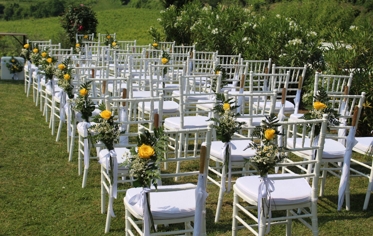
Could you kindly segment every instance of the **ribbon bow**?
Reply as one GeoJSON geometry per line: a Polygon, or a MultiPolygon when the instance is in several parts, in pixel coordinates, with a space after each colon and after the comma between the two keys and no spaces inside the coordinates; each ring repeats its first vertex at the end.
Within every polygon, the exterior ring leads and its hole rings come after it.
{"type": "MultiPolygon", "coordinates": [[[[231,188],[231,177],[232,173],[231,171],[232,167],[231,158],[231,149],[236,150],[236,146],[233,143],[229,142],[225,142],[223,147],[222,148],[222,153],[221,151],[222,158],[224,162],[225,168],[228,168],[228,187],[227,191],[230,192],[231,188]],[[228,167],[226,166],[228,163],[228,167]]],[[[222,183],[225,183],[225,176],[222,176],[223,180],[222,183]]],[[[221,187],[224,188],[224,192],[225,190],[225,185],[221,187]]]]}
{"type": "MultiPolygon", "coordinates": [[[[117,196],[117,186],[118,170],[118,166],[117,155],[115,151],[116,150],[110,150],[103,158],[104,160],[102,160],[98,161],[102,164],[103,161],[105,162],[107,173],[109,176],[109,170],[113,171],[112,172],[112,189],[110,189],[110,197],[114,197],[116,200],[117,196]],[[112,163],[113,165],[110,164],[112,163]]],[[[115,215],[113,209],[112,201],[109,201],[109,211],[111,216],[114,217],[115,217],[115,215]]]]}
{"type": "Polygon", "coordinates": [[[142,191],[138,194],[134,195],[130,200],[129,198],[129,204],[134,205],[140,205],[141,208],[142,206],[143,212],[143,222],[144,222],[143,226],[143,230],[144,236],[149,236],[150,234],[150,217],[151,212],[150,211],[150,207],[148,204],[148,194],[151,190],[150,188],[144,187],[142,191]]]}
{"type": "Polygon", "coordinates": [[[258,201],[257,199],[258,205],[258,227],[260,227],[260,222],[261,216],[263,213],[266,219],[267,217],[267,212],[266,212],[263,207],[264,212],[262,212],[262,202],[263,198],[265,198],[264,200],[269,204],[268,209],[268,214],[269,212],[268,219],[268,226],[266,230],[265,234],[269,233],[270,229],[271,211],[271,194],[275,189],[273,180],[272,180],[267,177],[261,177],[261,182],[258,189],[258,201]]]}

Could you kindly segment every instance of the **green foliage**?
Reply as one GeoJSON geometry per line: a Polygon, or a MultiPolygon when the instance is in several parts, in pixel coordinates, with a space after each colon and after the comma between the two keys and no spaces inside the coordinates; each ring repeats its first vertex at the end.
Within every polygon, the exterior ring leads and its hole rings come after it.
{"type": "Polygon", "coordinates": [[[76,41],[76,33],[83,34],[92,34],[92,33],[96,34],[96,30],[98,22],[96,17],[96,13],[89,7],[81,4],[77,6],[70,5],[67,9],[65,13],[61,18],[61,24],[62,28],[66,31],[66,34],[70,41],[71,45],[75,45],[76,41]]]}

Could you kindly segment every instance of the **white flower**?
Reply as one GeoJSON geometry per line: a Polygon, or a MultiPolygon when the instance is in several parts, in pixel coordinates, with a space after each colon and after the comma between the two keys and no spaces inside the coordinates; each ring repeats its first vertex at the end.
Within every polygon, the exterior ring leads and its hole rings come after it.
{"type": "Polygon", "coordinates": [[[354,25],[351,25],[349,29],[353,31],[358,29],[358,27],[354,25]]]}
{"type": "Polygon", "coordinates": [[[219,19],[219,15],[216,15],[216,19],[219,19]]]}
{"type": "Polygon", "coordinates": [[[280,14],[276,14],[277,19],[278,18],[281,18],[280,14]]]}
{"type": "Polygon", "coordinates": [[[257,24],[254,24],[253,27],[254,30],[257,26],[257,24]]]}
{"type": "Polygon", "coordinates": [[[313,31],[312,31],[308,33],[307,32],[307,36],[317,36],[317,33],[313,31]]]}
{"type": "Polygon", "coordinates": [[[161,22],[163,20],[161,18],[157,18],[157,21],[161,22]]]}
{"type": "Polygon", "coordinates": [[[245,37],[241,40],[244,42],[248,40],[248,39],[249,38],[245,37]]]}
{"type": "Polygon", "coordinates": [[[297,38],[296,39],[290,40],[288,42],[289,45],[293,45],[302,44],[302,40],[297,38]]]}
{"type": "Polygon", "coordinates": [[[216,28],[212,30],[212,34],[218,34],[218,28],[216,28]]]}

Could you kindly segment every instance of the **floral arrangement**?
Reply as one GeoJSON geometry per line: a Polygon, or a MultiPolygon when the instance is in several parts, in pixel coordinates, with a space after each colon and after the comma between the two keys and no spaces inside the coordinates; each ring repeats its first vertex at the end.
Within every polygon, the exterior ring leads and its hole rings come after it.
{"type": "MultiPolygon", "coordinates": [[[[65,14],[60,18],[62,27],[65,31],[68,39],[73,46],[76,42],[76,34],[87,34],[96,33],[96,29],[98,24],[98,21],[96,17],[96,13],[89,7],[83,4],[79,4],[75,5],[69,5],[66,9],[65,14]]],[[[87,37],[88,39],[88,34],[87,37]]]]}
{"type": "MultiPolygon", "coordinates": [[[[328,114],[328,123],[327,128],[329,132],[331,126],[336,126],[340,123],[338,119],[339,115],[333,108],[328,107],[329,103],[328,95],[327,94],[324,88],[320,88],[316,96],[314,96],[313,108],[310,112],[305,114],[302,118],[307,120],[318,119],[322,119],[324,114],[328,114]]],[[[315,127],[314,133],[316,137],[320,132],[321,128],[321,124],[320,124],[316,126],[315,127]]],[[[311,129],[311,125],[307,128],[311,129]]]]}
{"type": "Polygon", "coordinates": [[[93,121],[97,123],[91,127],[87,130],[93,133],[92,137],[94,141],[98,142],[101,141],[105,146],[108,150],[114,150],[114,143],[118,143],[121,132],[119,129],[119,125],[115,123],[114,122],[114,116],[111,111],[107,110],[104,104],[100,104],[98,108],[100,110],[101,110],[100,114],[93,117],[93,121]]]}
{"type": "Polygon", "coordinates": [[[30,55],[30,59],[33,65],[34,64],[35,66],[39,66],[41,63],[41,59],[42,59],[40,54],[39,51],[38,46],[35,46],[32,50],[30,55]]]}
{"type": "MultiPolygon", "coordinates": [[[[162,54],[161,63],[164,65],[168,64],[168,63],[170,59],[170,57],[168,53],[163,50],[162,49],[162,54]]],[[[166,66],[163,70],[163,75],[166,75],[168,70],[168,69],[166,66]]]]}
{"type": "Polygon", "coordinates": [[[124,164],[129,167],[129,173],[135,180],[133,184],[136,187],[146,187],[150,188],[151,185],[154,185],[157,189],[157,180],[160,179],[160,171],[159,167],[160,161],[164,159],[166,147],[167,147],[167,136],[165,135],[162,127],[158,128],[155,128],[151,134],[148,130],[145,130],[143,134],[139,134],[137,138],[137,147],[131,149],[131,155],[124,164]]]}
{"type": "Polygon", "coordinates": [[[81,48],[82,44],[81,42],[77,42],[75,45],[75,51],[76,53],[80,53],[81,52],[81,48]]]}
{"type": "Polygon", "coordinates": [[[255,156],[247,160],[257,169],[259,173],[262,177],[267,175],[270,169],[274,167],[278,163],[282,161],[285,157],[285,147],[279,147],[276,139],[275,139],[277,135],[283,135],[276,129],[281,125],[277,124],[279,121],[275,115],[271,114],[270,116],[266,116],[266,119],[262,121],[261,125],[256,127],[253,132],[253,140],[255,136],[260,139],[260,144],[253,141],[248,146],[245,150],[249,148],[256,150],[255,156]]]}
{"type": "Polygon", "coordinates": [[[119,44],[118,46],[117,41],[113,40],[114,41],[110,44],[110,48],[113,49],[119,49],[119,44]]]}
{"type": "Polygon", "coordinates": [[[73,107],[74,110],[81,113],[82,114],[82,118],[87,122],[89,122],[89,118],[91,117],[93,112],[95,109],[95,105],[89,97],[89,92],[91,85],[90,85],[92,81],[88,81],[80,85],[80,88],[78,96],[75,100],[75,103],[73,107]]]}
{"type": "Polygon", "coordinates": [[[105,39],[104,43],[106,46],[110,46],[111,48],[113,41],[114,43],[114,40],[112,36],[108,33],[107,33],[105,37],[105,39]]]}
{"type": "Polygon", "coordinates": [[[73,90],[74,86],[72,84],[72,78],[73,80],[72,73],[72,69],[70,66],[72,63],[70,57],[66,59],[62,62],[62,63],[58,65],[56,70],[55,71],[55,75],[58,79],[58,86],[64,90],[67,94],[70,99],[71,99],[74,97],[73,90]]]}
{"type": "Polygon", "coordinates": [[[39,61],[42,68],[42,72],[45,76],[47,80],[48,80],[52,79],[54,74],[55,74],[56,69],[55,65],[57,60],[55,57],[51,56],[45,51],[44,50],[41,54],[41,60],[39,61]]]}
{"type": "Polygon", "coordinates": [[[152,45],[153,49],[158,49],[158,43],[157,42],[153,42],[152,45]]]}
{"type": "Polygon", "coordinates": [[[6,63],[6,67],[8,68],[10,73],[13,74],[20,72],[23,70],[23,66],[17,59],[12,56],[10,60],[6,63]]]}
{"type": "Polygon", "coordinates": [[[30,43],[29,45],[28,43],[24,45],[21,51],[20,56],[24,58],[25,59],[25,63],[27,59],[28,60],[30,61],[30,56],[31,52],[30,43]]]}
{"type": "MultiPolygon", "coordinates": [[[[221,85],[222,87],[228,84],[227,80],[226,82],[227,74],[225,68],[224,69],[221,65],[217,65],[214,69],[214,73],[218,75],[221,74],[221,85]]],[[[215,87],[217,86],[212,86],[215,87]]]]}
{"type": "Polygon", "coordinates": [[[217,139],[223,142],[230,142],[234,133],[240,131],[245,122],[240,122],[236,121],[236,117],[241,114],[235,112],[238,107],[232,100],[232,98],[225,100],[224,94],[216,94],[217,105],[213,108],[214,114],[215,112],[215,117],[208,119],[215,122],[214,123],[213,127],[216,129],[217,139]]]}

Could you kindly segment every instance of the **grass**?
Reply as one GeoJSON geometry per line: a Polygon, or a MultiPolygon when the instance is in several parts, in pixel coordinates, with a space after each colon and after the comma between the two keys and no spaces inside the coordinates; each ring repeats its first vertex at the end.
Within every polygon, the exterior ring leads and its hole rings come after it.
{"type": "MultiPolygon", "coordinates": [[[[55,137],[51,135],[47,123],[38,108],[32,103],[32,97],[25,98],[23,82],[5,81],[0,81],[0,91],[1,109],[3,114],[0,118],[0,153],[1,157],[0,168],[0,235],[103,235],[106,216],[100,213],[100,183],[99,164],[92,161],[86,189],[81,188],[82,177],[77,175],[77,155],[74,155],[74,161],[69,163],[67,159],[65,131],[60,142],[55,142],[55,137]]],[[[320,235],[370,235],[373,229],[373,201],[369,206],[368,211],[362,211],[367,183],[367,179],[357,178],[351,180],[351,210],[337,212],[337,192],[339,180],[333,177],[328,178],[325,197],[320,198],[318,204],[318,214],[320,235]]],[[[207,201],[207,225],[208,235],[231,235],[232,193],[226,193],[220,223],[213,223],[218,192],[218,188],[209,184],[208,189],[209,195],[207,201]]],[[[113,204],[117,217],[112,219],[110,235],[124,235],[124,216],[123,195],[119,195],[113,204]]],[[[310,231],[294,220],[293,227],[293,235],[311,235],[310,231]]],[[[273,226],[269,235],[284,235],[284,227],[279,226],[273,226]]],[[[248,231],[241,231],[238,235],[248,235],[248,231]]]]}

